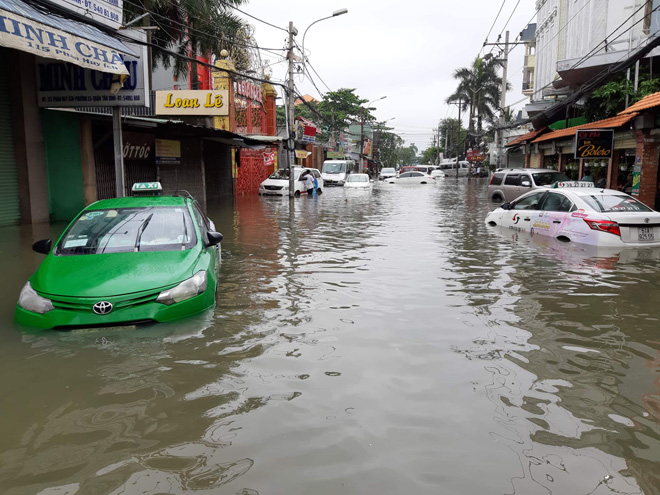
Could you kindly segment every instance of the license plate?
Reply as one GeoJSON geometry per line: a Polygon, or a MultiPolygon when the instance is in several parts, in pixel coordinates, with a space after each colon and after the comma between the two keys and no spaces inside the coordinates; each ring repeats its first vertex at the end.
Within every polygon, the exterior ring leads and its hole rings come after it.
{"type": "Polygon", "coordinates": [[[654,240],[654,236],[653,227],[639,227],[638,230],[638,240],[641,241],[652,241],[654,240]]]}

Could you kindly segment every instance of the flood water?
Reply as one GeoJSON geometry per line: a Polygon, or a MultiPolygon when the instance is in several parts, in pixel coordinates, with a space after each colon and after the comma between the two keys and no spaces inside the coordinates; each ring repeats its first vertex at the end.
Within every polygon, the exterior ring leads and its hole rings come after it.
{"type": "Polygon", "coordinates": [[[32,241],[49,235],[26,227],[0,230],[0,268],[3,275],[0,332],[0,493],[9,495],[260,494],[659,494],[660,484],[660,255],[653,251],[601,252],[492,229],[483,220],[492,206],[486,198],[486,181],[451,180],[432,186],[377,186],[370,192],[330,190],[317,199],[299,198],[292,212],[288,199],[252,197],[209,208],[209,214],[225,237],[216,309],[186,321],[131,329],[104,329],[63,332],[19,330],[12,324],[12,312],[20,288],[42,257],[28,250],[32,241]]]}

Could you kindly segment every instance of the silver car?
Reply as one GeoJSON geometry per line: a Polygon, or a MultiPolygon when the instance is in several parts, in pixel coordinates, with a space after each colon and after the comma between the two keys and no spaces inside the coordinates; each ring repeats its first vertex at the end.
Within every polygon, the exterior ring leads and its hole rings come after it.
{"type": "Polygon", "coordinates": [[[546,188],[559,181],[569,181],[570,179],[560,172],[550,169],[520,168],[512,168],[508,169],[501,169],[495,172],[491,178],[488,188],[488,195],[494,202],[510,202],[522,195],[530,191],[541,188],[546,188]]]}

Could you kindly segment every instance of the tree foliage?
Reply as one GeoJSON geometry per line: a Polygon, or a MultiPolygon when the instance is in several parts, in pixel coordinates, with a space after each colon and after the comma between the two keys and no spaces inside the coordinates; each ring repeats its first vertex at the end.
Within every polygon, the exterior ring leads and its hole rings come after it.
{"type": "Polygon", "coordinates": [[[461,101],[463,111],[468,112],[468,133],[473,134],[481,134],[483,129],[483,122],[494,117],[499,108],[502,79],[497,75],[498,63],[493,57],[476,57],[470,66],[456,69],[453,76],[459,82],[455,92],[446,99],[447,103],[461,101]]]}
{"type": "Polygon", "coordinates": [[[148,10],[154,13],[150,15],[150,24],[160,29],[152,32],[152,43],[157,46],[152,50],[152,59],[154,64],[160,62],[166,69],[173,65],[175,76],[188,73],[188,62],[180,57],[173,57],[163,50],[173,51],[182,56],[210,53],[218,57],[221,50],[226,49],[239,60],[246,58],[246,27],[241,19],[231,11],[230,6],[238,6],[246,2],[243,0],[140,0],[141,8],[133,3],[124,3],[125,18],[127,22],[148,10]]]}

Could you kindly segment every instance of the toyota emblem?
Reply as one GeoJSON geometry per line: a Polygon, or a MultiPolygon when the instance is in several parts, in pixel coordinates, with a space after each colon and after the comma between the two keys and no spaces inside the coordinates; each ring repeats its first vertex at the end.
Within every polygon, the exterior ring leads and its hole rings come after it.
{"type": "Polygon", "coordinates": [[[648,224],[650,220],[648,219],[650,218],[646,218],[645,217],[644,222],[648,224]]]}
{"type": "Polygon", "coordinates": [[[112,303],[105,301],[101,301],[93,305],[93,309],[94,313],[101,315],[104,315],[109,313],[112,311],[113,307],[112,303]]]}

